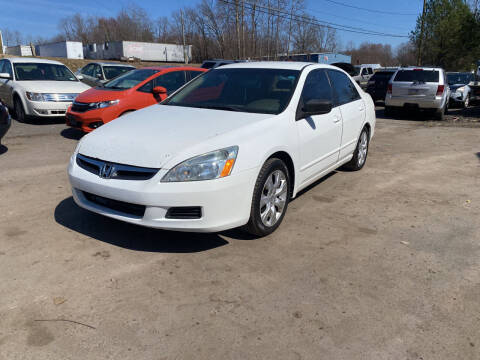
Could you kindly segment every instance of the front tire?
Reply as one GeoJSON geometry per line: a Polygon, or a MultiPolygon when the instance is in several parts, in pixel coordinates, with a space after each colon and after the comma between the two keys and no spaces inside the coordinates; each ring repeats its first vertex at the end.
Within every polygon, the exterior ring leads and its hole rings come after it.
{"type": "Polygon", "coordinates": [[[291,193],[290,179],[288,170],[285,164],[282,160],[275,158],[271,158],[265,162],[259,174],[255,185],[252,202],[250,218],[244,228],[247,232],[256,236],[261,237],[268,235],[275,231],[281,223],[286,213],[291,193]]]}
{"type": "Polygon", "coordinates": [[[344,168],[351,171],[357,171],[362,169],[365,164],[367,157],[368,153],[369,141],[369,133],[367,129],[368,128],[364,128],[361,133],[355,150],[352,158],[349,162],[344,165],[344,168]]]}
{"type": "Polygon", "coordinates": [[[20,99],[21,98],[15,97],[14,104],[14,109],[15,117],[18,122],[24,123],[26,120],[25,109],[24,111],[23,105],[20,99]]]}

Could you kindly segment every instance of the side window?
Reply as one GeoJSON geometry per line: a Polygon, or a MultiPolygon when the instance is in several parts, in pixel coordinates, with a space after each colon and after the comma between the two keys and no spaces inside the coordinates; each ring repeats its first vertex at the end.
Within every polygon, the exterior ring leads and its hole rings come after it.
{"type": "Polygon", "coordinates": [[[3,60],[3,68],[1,72],[9,73],[12,78],[13,78],[13,71],[11,66],[10,61],[6,60],[3,60]]]}
{"type": "Polygon", "coordinates": [[[167,95],[173,92],[185,84],[185,75],[184,71],[172,71],[158,77],[154,80],[156,81],[155,86],[164,86],[167,90],[167,95]]]}
{"type": "Polygon", "coordinates": [[[332,101],[332,90],[328,79],[324,70],[320,69],[312,71],[308,74],[302,91],[301,102],[305,103],[313,99],[322,100],[328,100],[332,101]]]}
{"type": "Polygon", "coordinates": [[[90,64],[86,66],[81,70],[81,73],[88,76],[93,76],[93,70],[94,64],[90,64]]]}
{"type": "Polygon", "coordinates": [[[198,71],[189,70],[187,71],[186,72],[188,77],[187,79],[191,80],[198,76],[202,74],[204,72],[198,71]]]}
{"type": "Polygon", "coordinates": [[[93,77],[97,78],[98,79],[103,79],[103,76],[102,71],[100,66],[95,64],[94,66],[93,77]]]}
{"type": "Polygon", "coordinates": [[[328,75],[330,79],[332,85],[335,102],[335,105],[341,105],[360,99],[360,95],[355,87],[348,77],[348,76],[341,72],[333,70],[328,70],[328,75]]]}
{"type": "Polygon", "coordinates": [[[0,60],[0,73],[3,73],[7,71],[4,71],[4,68],[5,60],[0,60]]]}
{"type": "Polygon", "coordinates": [[[136,91],[138,91],[146,93],[152,93],[152,92],[154,85],[154,80],[151,80],[142,86],[136,91]]]}
{"type": "Polygon", "coordinates": [[[362,76],[367,75],[367,73],[368,73],[366,68],[362,68],[361,73],[362,76]]]}
{"type": "Polygon", "coordinates": [[[373,74],[373,69],[371,68],[367,68],[368,74],[371,74],[369,75],[373,74]]]}

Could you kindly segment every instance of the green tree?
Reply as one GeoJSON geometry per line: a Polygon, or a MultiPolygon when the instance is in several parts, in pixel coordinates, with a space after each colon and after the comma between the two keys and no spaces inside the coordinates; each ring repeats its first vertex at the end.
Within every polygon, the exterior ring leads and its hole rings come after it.
{"type": "Polygon", "coordinates": [[[411,39],[421,54],[421,65],[441,66],[447,70],[469,70],[473,68],[480,55],[480,23],[464,0],[427,0],[425,14],[418,17],[415,30],[411,33],[411,39]],[[424,30],[422,35],[422,20],[424,30]]]}

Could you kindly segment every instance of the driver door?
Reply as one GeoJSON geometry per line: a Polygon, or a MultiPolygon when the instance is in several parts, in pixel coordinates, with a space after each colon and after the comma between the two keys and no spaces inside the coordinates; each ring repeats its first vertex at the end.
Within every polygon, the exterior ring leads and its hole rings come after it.
{"type": "MultiPolygon", "coordinates": [[[[296,125],[299,141],[299,148],[301,163],[300,170],[301,184],[305,184],[333,165],[338,162],[341,143],[342,129],[342,118],[341,113],[338,107],[333,107],[329,113],[325,114],[309,116],[305,118],[297,120],[296,125]]],[[[328,100],[334,103],[332,89],[328,78],[324,69],[314,69],[307,76],[298,106],[301,108],[303,104],[311,100],[328,100]]]]}

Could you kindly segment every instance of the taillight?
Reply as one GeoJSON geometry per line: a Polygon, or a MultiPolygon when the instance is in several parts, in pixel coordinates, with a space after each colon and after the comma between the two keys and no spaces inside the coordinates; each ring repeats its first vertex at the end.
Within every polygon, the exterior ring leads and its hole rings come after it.
{"type": "Polygon", "coordinates": [[[438,96],[443,94],[445,86],[443,85],[438,85],[437,91],[436,95],[438,96]]]}
{"type": "Polygon", "coordinates": [[[387,92],[388,94],[392,94],[392,85],[393,84],[389,83],[387,88],[387,92]]]}

